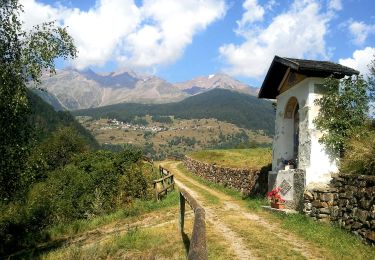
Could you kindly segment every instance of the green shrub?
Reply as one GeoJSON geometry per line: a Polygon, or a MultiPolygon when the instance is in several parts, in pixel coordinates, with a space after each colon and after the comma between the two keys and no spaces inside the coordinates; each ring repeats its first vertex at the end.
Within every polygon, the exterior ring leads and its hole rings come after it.
{"type": "Polygon", "coordinates": [[[137,151],[128,150],[121,153],[116,154],[106,151],[99,151],[80,155],[74,158],[73,162],[60,169],[50,172],[45,181],[33,185],[28,195],[27,205],[30,211],[34,212],[33,215],[40,216],[40,222],[44,225],[48,225],[56,223],[65,223],[77,219],[88,218],[115,210],[119,207],[131,202],[134,198],[143,198],[147,197],[147,180],[142,171],[142,164],[138,163],[141,153],[137,151]],[[38,214],[42,212],[45,214],[38,214]]]}
{"type": "Polygon", "coordinates": [[[345,154],[341,161],[341,172],[346,173],[358,174],[367,175],[375,175],[375,131],[366,129],[364,134],[358,135],[351,138],[347,145],[347,149],[345,154]]]}
{"type": "Polygon", "coordinates": [[[48,172],[62,167],[69,163],[75,155],[86,152],[90,149],[85,140],[75,129],[68,127],[63,127],[59,129],[33,149],[26,163],[26,169],[23,175],[23,181],[26,188],[34,182],[41,181],[46,178],[48,172]]]}

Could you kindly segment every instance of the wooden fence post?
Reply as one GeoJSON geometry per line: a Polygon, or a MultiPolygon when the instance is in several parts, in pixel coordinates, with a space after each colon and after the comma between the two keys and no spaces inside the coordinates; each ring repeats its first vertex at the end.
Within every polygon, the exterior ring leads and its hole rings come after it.
{"type": "Polygon", "coordinates": [[[181,234],[183,232],[184,228],[184,224],[185,208],[185,199],[181,192],[180,195],[180,210],[179,221],[181,234]]]}

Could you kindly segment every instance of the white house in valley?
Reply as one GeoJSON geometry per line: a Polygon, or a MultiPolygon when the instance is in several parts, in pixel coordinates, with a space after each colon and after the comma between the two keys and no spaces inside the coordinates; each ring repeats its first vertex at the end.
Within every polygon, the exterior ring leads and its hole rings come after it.
{"type": "Polygon", "coordinates": [[[323,144],[319,143],[319,139],[322,133],[317,130],[313,122],[319,112],[319,108],[315,105],[314,101],[321,96],[324,89],[322,84],[325,78],[332,75],[337,78],[342,78],[346,76],[359,75],[358,71],[332,62],[324,61],[305,60],[289,58],[284,58],[275,56],[265,78],[259,93],[259,98],[272,99],[276,99],[277,103],[276,111],[275,132],[273,144],[273,151],[272,170],[269,174],[269,190],[276,186],[281,186],[284,197],[288,200],[292,200],[296,195],[293,191],[297,185],[310,188],[314,186],[327,184],[331,178],[331,173],[338,172],[337,159],[334,155],[328,154],[323,144]],[[295,163],[295,169],[289,170],[285,163],[291,160],[295,163]],[[300,176],[296,177],[297,172],[300,176]]]}

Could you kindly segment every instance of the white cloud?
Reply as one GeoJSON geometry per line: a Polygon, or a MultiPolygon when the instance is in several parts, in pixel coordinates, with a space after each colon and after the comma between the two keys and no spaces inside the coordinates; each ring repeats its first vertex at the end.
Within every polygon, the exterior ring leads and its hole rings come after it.
{"type": "Polygon", "coordinates": [[[68,9],[61,6],[55,8],[49,5],[38,3],[34,0],[22,0],[19,2],[23,5],[25,12],[21,13],[21,19],[25,22],[24,26],[26,29],[30,29],[34,26],[40,24],[44,22],[54,21],[56,20],[60,25],[64,16],[69,15],[73,10],[68,9]]]}
{"type": "Polygon", "coordinates": [[[375,34],[375,25],[369,25],[361,21],[350,21],[349,26],[349,30],[353,38],[353,42],[358,45],[363,45],[370,34],[375,34]]]}
{"type": "Polygon", "coordinates": [[[285,56],[300,58],[326,58],[327,54],[324,38],[328,29],[328,23],[332,17],[332,12],[325,13],[321,11],[320,1],[308,0],[295,0],[287,11],[278,15],[264,28],[254,27],[250,27],[246,30],[241,32],[241,36],[245,37],[245,42],[239,45],[231,44],[222,45],[219,50],[222,58],[229,66],[225,69],[230,74],[239,76],[256,77],[258,78],[264,75],[274,55],[285,56]]]}
{"type": "Polygon", "coordinates": [[[243,3],[243,7],[245,10],[245,12],[242,17],[240,21],[237,21],[237,22],[240,32],[247,24],[252,23],[258,21],[262,21],[265,11],[263,7],[259,5],[258,6],[257,0],[247,0],[243,3]]]}
{"type": "Polygon", "coordinates": [[[134,0],[99,0],[94,7],[87,11],[65,7],[61,5],[54,7],[40,3],[35,0],[20,0],[24,7],[25,12],[22,16],[26,28],[39,23],[52,20],[57,20],[59,24],[68,27],[69,32],[73,37],[79,51],[78,58],[74,61],[74,65],[81,69],[91,65],[101,66],[110,60],[117,60],[122,66],[151,67],[176,61],[182,55],[185,48],[192,42],[194,35],[225,14],[226,8],[224,0],[203,0],[198,3],[193,0],[183,0],[179,1],[167,0],[145,0],[140,7],[135,6],[134,0]]]}
{"type": "Polygon", "coordinates": [[[75,11],[64,19],[64,25],[69,26],[69,31],[75,40],[78,47],[79,57],[73,62],[77,68],[83,68],[92,65],[104,65],[108,60],[113,58],[118,47],[119,42],[128,36],[132,32],[137,29],[138,24],[141,22],[141,13],[132,0],[102,0],[97,7],[86,12],[82,11],[75,11]]]}
{"type": "Polygon", "coordinates": [[[342,10],[342,4],[341,0],[329,0],[328,3],[328,7],[329,9],[337,11],[342,10]]]}
{"type": "Polygon", "coordinates": [[[150,19],[154,22],[143,25],[140,29],[129,35],[124,43],[127,47],[128,52],[132,55],[119,55],[118,60],[124,64],[129,64],[139,67],[146,66],[146,67],[158,64],[165,64],[173,62],[181,56],[186,46],[192,42],[193,37],[196,33],[205,29],[212,22],[220,18],[225,14],[226,10],[225,1],[212,0],[200,1],[198,5],[196,1],[188,0],[182,0],[178,1],[170,0],[145,0],[141,9],[142,15],[146,21],[150,19]]]}
{"type": "Polygon", "coordinates": [[[375,48],[371,47],[366,47],[365,49],[359,50],[354,51],[352,57],[344,59],[339,59],[339,63],[346,66],[356,69],[362,74],[364,75],[368,75],[369,71],[369,70],[368,66],[375,57],[375,48]]]}

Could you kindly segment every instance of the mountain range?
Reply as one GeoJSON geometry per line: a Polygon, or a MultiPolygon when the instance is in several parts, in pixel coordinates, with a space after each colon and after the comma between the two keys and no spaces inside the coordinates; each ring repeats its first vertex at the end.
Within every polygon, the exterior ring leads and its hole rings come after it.
{"type": "Polygon", "coordinates": [[[173,84],[156,76],[137,72],[128,69],[124,69],[120,71],[108,73],[97,73],[89,69],[81,71],[67,68],[69,69],[58,70],[56,74],[51,76],[47,73],[42,76],[40,88],[45,91],[36,90],[34,91],[57,110],[73,110],[98,107],[121,103],[132,103],[155,104],[175,102],[180,101],[190,96],[196,95],[217,88],[228,89],[251,95],[257,95],[258,89],[247,85],[238,81],[223,73],[214,74],[207,76],[198,77],[185,82],[173,84]]]}

